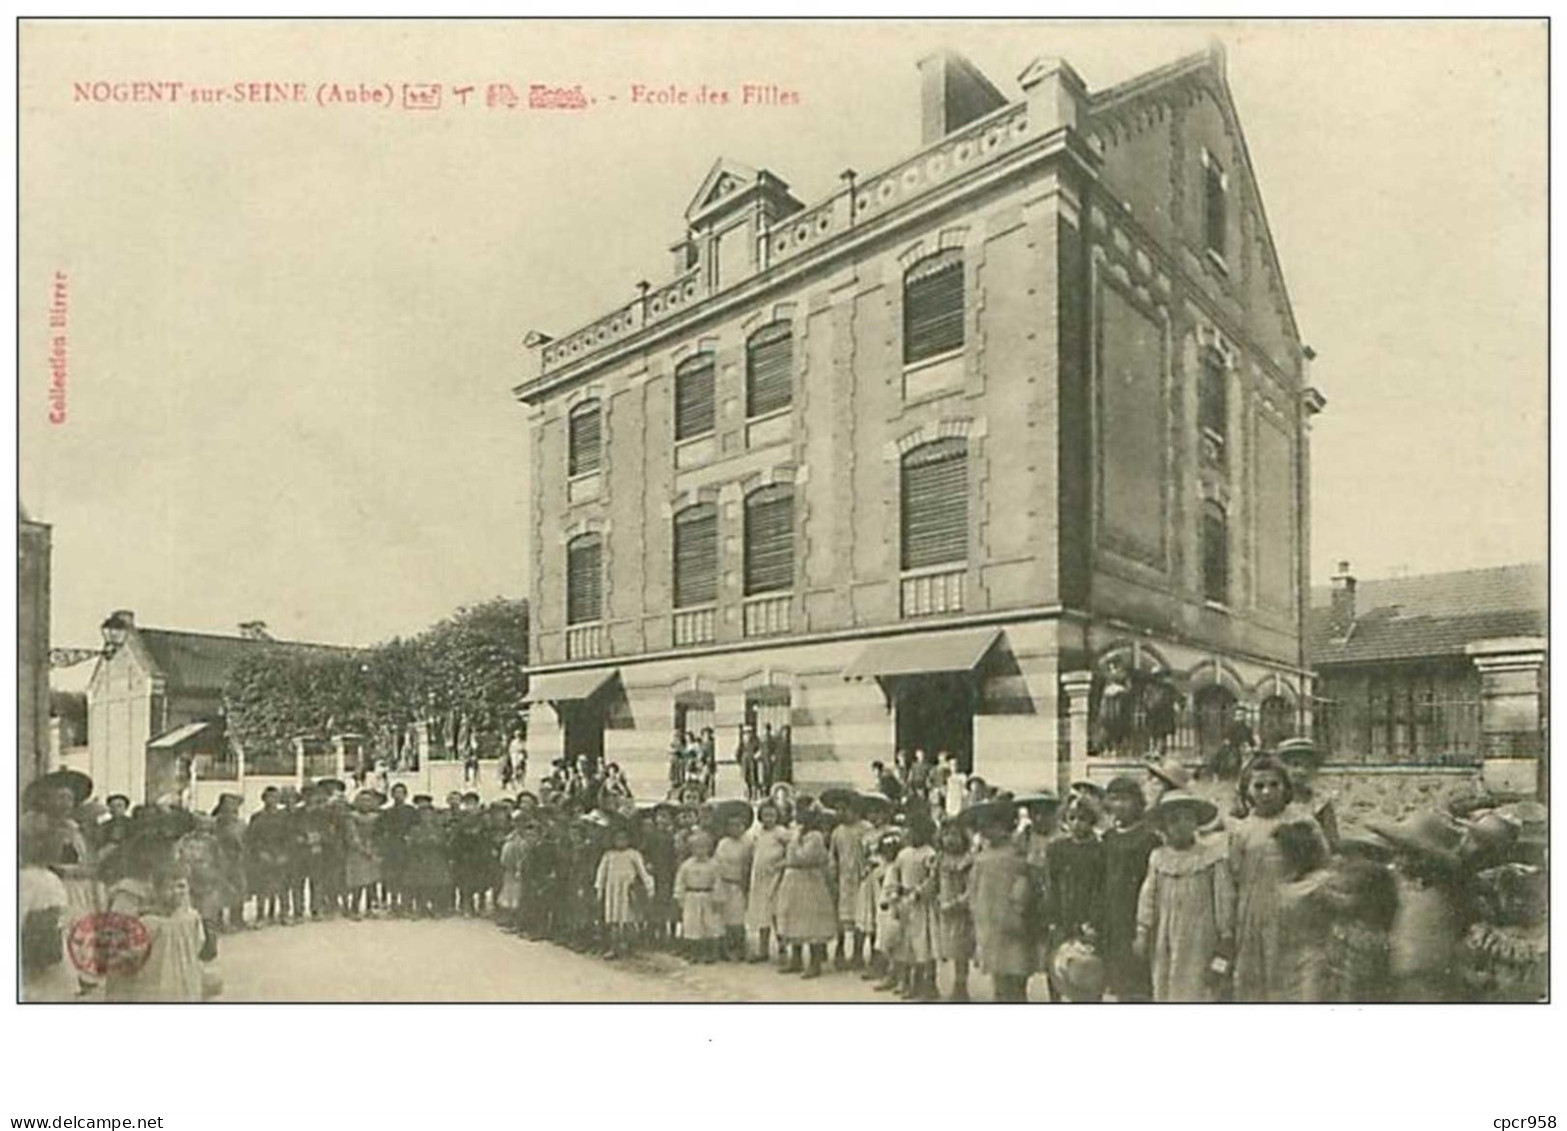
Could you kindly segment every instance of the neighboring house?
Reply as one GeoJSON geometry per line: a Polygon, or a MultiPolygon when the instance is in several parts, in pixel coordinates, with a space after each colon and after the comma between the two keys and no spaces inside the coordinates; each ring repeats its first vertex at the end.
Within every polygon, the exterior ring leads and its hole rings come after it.
{"type": "Polygon", "coordinates": [[[88,686],[90,771],[99,797],[122,792],[137,803],[184,790],[196,779],[238,779],[238,759],[226,738],[224,723],[224,686],[239,663],[258,648],[318,649],[330,647],[270,640],[257,622],[243,626],[241,635],[229,636],[140,627],[130,610],[119,610],[107,621],[123,628],[124,641],[98,661],[88,686]]]}
{"type": "Polygon", "coordinates": [[[531,371],[515,389],[531,428],[531,748],[540,764],[568,752],[618,760],[639,790],[660,789],[671,728],[716,727],[727,753],[742,722],[787,727],[796,780],[811,787],[865,778],[867,763],[898,748],[948,751],[987,780],[1018,788],[1050,784],[1112,769],[1116,756],[1211,753],[1238,709],[1288,732],[1302,725],[1311,692],[1302,636],[1307,593],[1308,420],[1325,402],[1306,382],[1306,360],[1220,53],[1215,48],[1092,94],[1065,61],[1040,58],[1023,70],[1011,99],[962,57],[943,51],[919,62],[922,147],[883,171],[844,174],[842,189],[808,205],[770,172],[719,159],[691,198],[669,277],[558,339],[530,332],[531,371]]]}
{"type": "Polygon", "coordinates": [[[29,782],[49,770],[49,718],[51,526],[32,520],[19,505],[18,525],[17,622],[18,725],[17,734],[18,790],[24,790],[29,782]]]}
{"type": "Polygon", "coordinates": [[[1544,565],[1527,564],[1358,582],[1343,561],[1330,586],[1313,589],[1310,647],[1316,674],[1316,739],[1328,749],[1330,761],[1377,765],[1479,765],[1488,758],[1538,759],[1544,751],[1547,576],[1544,565]],[[1499,690],[1509,700],[1487,725],[1487,703],[1499,690]]]}

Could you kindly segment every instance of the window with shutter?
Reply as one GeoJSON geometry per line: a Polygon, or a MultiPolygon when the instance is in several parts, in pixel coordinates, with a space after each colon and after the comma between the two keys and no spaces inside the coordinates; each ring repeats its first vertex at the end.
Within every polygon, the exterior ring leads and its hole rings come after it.
{"type": "Polygon", "coordinates": [[[962,438],[948,438],[924,444],[911,450],[903,458],[901,480],[901,557],[903,570],[966,561],[968,542],[967,442],[962,438]]]}
{"type": "Polygon", "coordinates": [[[1203,591],[1205,600],[1221,604],[1228,604],[1228,549],[1227,516],[1223,507],[1213,501],[1204,504],[1202,536],[1203,591]]]}
{"type": "Polygon", "coordinates": [[[591,473],[599,470],[601,459],[601,416],[599,403],[595,400],[581,404],[572,410],[569,420],[568,455],[568,475],[573,476],[591,473]]]}
{"type": "Polygon", "coordinates": [[[793,491],[790,485],[783,484],[762,488],[752,492],[745,500],[744,557],[744,589],[747,596],[791,589],[793,585],[793,491]]]}
{"type": "Polygon", "coordinates": [[[600,620],[602,616],[602,549],[601,536],[595,533],[582,535],[572,540],[567,547],[567,624],[572,625],[600,620]]]}
{"type": "Polygon", "coordinates": [[[675,377],[675,440],[681,441],[713,432],[715,424],[714,360],[712,354],[704,354],[687,360],[677,369],[675,377]]]}
{"type": "Polygon", "coordinates": [[[904,362],[910,364],[962,347],[964,340],[964,281],[962,252],[958,249],[948,249],[921,260],[907,271],[904,281],[904,362]]]}
{"type": "Polygon", "coordinates": [[[746,410],[748,418],[763,415],[789,406],[792,400],[792,331],[789,323],[780,322],[765,327],[753,334],[747,343],[746,410]]]}
{"type": "Polygon", "coordinates": [[[715,602],[717,598],[718,560],[718,513],[714,504],[699,504],[679,512],[674,518],[674,569],[675,607],[682,608],[715,602]]]}

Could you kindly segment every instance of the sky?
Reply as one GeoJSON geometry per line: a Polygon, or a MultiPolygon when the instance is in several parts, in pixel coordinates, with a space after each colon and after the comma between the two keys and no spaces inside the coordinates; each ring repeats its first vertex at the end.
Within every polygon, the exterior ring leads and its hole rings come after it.
{"type": "Polygon", "coordinates": [[[665,279],[687,203],[716,157],[769,168],[809,204],[833,192],[845,166],[870,174],[919,148],[917,58],[940,45],[963,51],[1011,98],[1031,58],[1063,55],[1096,90],[1220,41],[1301,335],[1318,352],[1311,379],[1329,401],[1312,432],[1312,571],[1319,582],[1344,558],[1362,578],[1544,559],[1546,551],[1546,44],[1543,24],[1201,23],[791,23],[194,22],[24,25],[20,52],[20,496],[32,515],[54,526],[54,642],[89,646],[110,609],[134,608],[140,623],[218,632],[260,618],[279,636],[361,644],[417,631],[466,603],[527,592],[527,425],[509,390],[522,379],[526,332],[566,333],[634,296],[636,281],[665,279]],[[306,103],[93,102],[92,84],[136,81],[233,88],[236,83],[304,84],[306,103]],[[632,87],[737,88],[748,81],[799,91],[798,105],[759,107],[633,103],[632,87]],[[485,108],[487,84],[579,86],[595,103],[582,112],[485,108]],[[443,83],[439,110],[314,100],[323,83],[349,90],[443,83]],[[65,277],[65,421],[50,422],[50,308],[58,272],[65,277]]]}

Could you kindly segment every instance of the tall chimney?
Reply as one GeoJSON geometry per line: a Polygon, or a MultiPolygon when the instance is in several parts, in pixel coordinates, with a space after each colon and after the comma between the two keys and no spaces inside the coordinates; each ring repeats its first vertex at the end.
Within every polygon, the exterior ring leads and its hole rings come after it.
{"type": "Polygon", "coordinates": [[[957,52],[943,49],[919,60],[917,64],[921,79],[921,146],[928,145],[1005,105],[1007,100],[979,69],[957,52]]]}
{"type": "Polygon", "coordinates": [[[1337,635],[1345,635],[1356,620],[1356,579],[1350,572],[1350,563],[1346,560],[1340,560],[1337,566],[1337,572],[1331,577],[1331,620],[1337,635]]]}

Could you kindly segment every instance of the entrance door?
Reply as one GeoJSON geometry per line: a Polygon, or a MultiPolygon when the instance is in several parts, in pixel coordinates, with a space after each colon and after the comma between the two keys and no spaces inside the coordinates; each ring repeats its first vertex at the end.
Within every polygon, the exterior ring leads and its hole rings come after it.
{"type": "Polygon", "coordinates": [[[604,740],[605,720],[602,706],[592,701],[575,701],[561,704],[561,716],[565,754],[574,761],[585,754],[594,766],[601,765],[604,754],[604,740]]]}
{"type": "Polygon", "coordinates": [[[896,749],[911,751],[924,748],[933,762],[941,751],[951,752],[963,773],[972,773],[974,696],[973,678],[967,674],[943,673],[898,678],[895,705],[896,749]]]}

